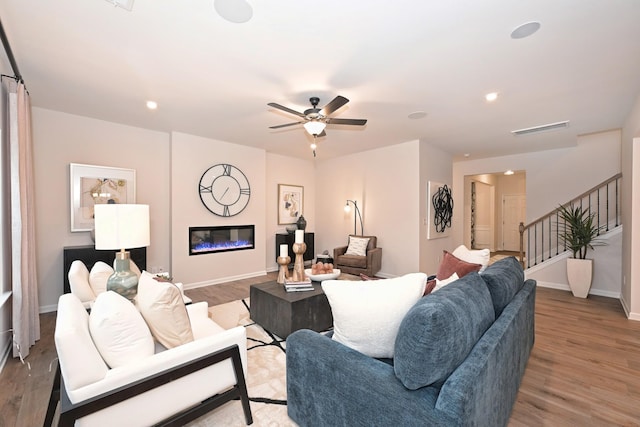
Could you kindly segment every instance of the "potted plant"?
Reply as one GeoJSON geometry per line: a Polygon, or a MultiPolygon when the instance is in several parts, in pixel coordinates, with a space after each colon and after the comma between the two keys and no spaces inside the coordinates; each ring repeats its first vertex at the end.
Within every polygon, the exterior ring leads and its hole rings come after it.
{"type": "Polygon", "coordinates": [[[573,258],[567,259],[567,275],[570,287],[574,296],[583,298],[587,297],[591,286],[593,270],[593,259],[586,259],[587,251],[595,246],[605,244],[598,237],[605,227],[597,225],[595,212],[591,212],[581,206],[574,206],[572,202],[568,205],[562,205],[557,209],[562,222],[558,221],[559,236],[565,247],[573,253],[573,258]]]}

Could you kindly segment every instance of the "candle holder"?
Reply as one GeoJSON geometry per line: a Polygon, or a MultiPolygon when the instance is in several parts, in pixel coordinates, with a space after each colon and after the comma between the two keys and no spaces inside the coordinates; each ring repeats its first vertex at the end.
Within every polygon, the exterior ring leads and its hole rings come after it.
{"type": "Polygon", "coordinates": [[[293,251],[296,254],[295,259],[293,272],[292,279],[294,281],[303,281],[307,278],[304,272],[304,264],[303,255],[306,250],[306,245],[303,241],[303,243],[295,243],[292,245],[293,251]]]}
{"type": "Polygon", "coordinates": [[[277,283],[282,284],[284,284],[286,279],[288,278],[288,266],[292,259],[288,256],[284,257],[280,256],[278,257],[277,258],[277,263],[280,265],[277,279],[277,283]]]}

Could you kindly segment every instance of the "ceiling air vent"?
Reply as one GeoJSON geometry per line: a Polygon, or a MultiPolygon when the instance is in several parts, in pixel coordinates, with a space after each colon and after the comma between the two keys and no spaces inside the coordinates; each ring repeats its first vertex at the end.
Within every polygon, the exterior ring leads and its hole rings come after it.
{"type": "Polygon", "coordinates": [[[548,124],[527,128],[516,130],[511,131],[512,134],[517,135],[523,135],[553,130],[564,128],[567,128],[569,125],[569,121],[564,121],[548,124]]]}

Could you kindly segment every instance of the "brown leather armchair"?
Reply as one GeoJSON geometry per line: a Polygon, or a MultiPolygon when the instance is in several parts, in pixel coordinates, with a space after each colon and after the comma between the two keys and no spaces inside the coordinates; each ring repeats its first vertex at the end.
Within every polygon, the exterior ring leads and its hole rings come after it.
{"type": "Polygon", "coordinates": [[[364,274],[368,276],[374,276],[381,268],[381,264],[382,248],[377,247],[377,236],[361,236],[351,235],[349,236],[368,238],[370,239],[367,246],[366,256],[348,255],[344,254],[347,250],[348,246],[344,246],[335,248],[333,254],[334,264],[335,268],[340,269],[342,273],[357,275],[364,274]]]}

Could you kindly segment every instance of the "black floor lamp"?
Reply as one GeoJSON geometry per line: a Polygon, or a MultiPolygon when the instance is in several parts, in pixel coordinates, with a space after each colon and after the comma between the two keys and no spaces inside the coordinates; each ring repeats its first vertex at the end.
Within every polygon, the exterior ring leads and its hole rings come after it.
{"type": "Polygon", "coordinates": [[[363,223],[361,214],[356,201],[350,200],[348,198],[344,208],[345,212],[350,212],[351,207],[350,209],[349,202],[350,202],[355,206],[354,221],[354,235],[357,235],[357,220],[356,216],[359,217],[361,226],[361,235],[364,236],[363,223]]]}

